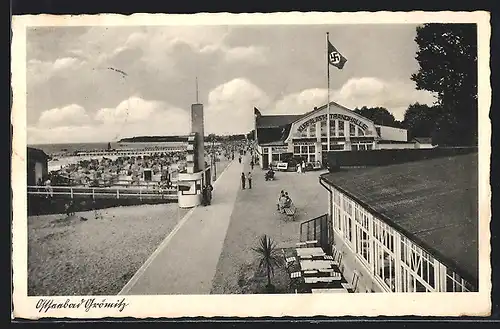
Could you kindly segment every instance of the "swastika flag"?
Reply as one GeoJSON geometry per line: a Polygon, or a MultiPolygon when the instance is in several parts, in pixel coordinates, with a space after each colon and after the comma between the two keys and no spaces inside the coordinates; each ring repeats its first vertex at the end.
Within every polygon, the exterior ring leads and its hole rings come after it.
{"type": "Polygon", "coordinates": [[[337,50],[328,40],[328,58],[329,64],[338,68],[338,69],[342,69],[347,61],[347,59],[341,54],[337,50]]]}

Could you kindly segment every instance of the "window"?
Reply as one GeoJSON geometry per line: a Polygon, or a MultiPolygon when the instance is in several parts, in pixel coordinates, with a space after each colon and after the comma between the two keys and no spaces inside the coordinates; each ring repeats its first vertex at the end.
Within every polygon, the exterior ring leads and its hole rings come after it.
{"type": "Polygon", "coordinates": [[[310,145],[308,149],[309,153],[310,154],[314,154],[315,152],[315,147],[314,145],[310,145]]]}
{"type": "Polygon", "coordinates": [[[312,124],[311,126],[310,124],[310,128],[309,137],[313,138],[316,137],[316,124],[312,124]]]}
{"type": "Polygon", "coordinates": [[[344,136],[344,121],[342,120],[338,120],[338,128],[339,136],[342,137],[344,136]]]}
{"type": "Polygon", "coordinates": [[[280,161],[280,154],[272,154],[272,159],[273,163],[275,161],[280,161]]]}
{"type": "Polygon", "coordinates": [[[326,137],[327,135],[327,121],[321,121],[320,130],[320,131],[322,137],[326,137]]]}
{"type": "Polygon", "coordinates": [[[301,146],[301,152],[299,153],[306,154],[308,153],[308,146],[301,146]]]}
{"type": "Polygon", "coordinates": [[[324,144],[322,146],[322,151],[327,151],[328,149],[328,145],[324,144]]]}
{"type": "Polygon", "coordinates": [[[294,146],[294,154],[300,154],[301,153],[300,150],[301,150],[300,146],[294,146]]]}
{"type": "Polygon", "coordinates": [[[355,136],[356,134],[356,126],[354,124],[350,123],[349,124],[349,135],[351,136],[355,136]]]}
{"type": "Polygon", "coordinates": [[[358,136],[364,136],[365,134],[364,130],[358,127],[358,136]]]}
{"type": "Polygon", "coordinates": [[[307,138],[308,136],[308,128],[305,128],[305,129],[299,132],[298,133],[298,137],[307,138]]]}
{"type": "Polygon", "coordinates": [[[269,149],[266,147],[262,148],[263,155],[264,154],[268,154],[269,153],[269,149]]]}
{"type": "Polygon", "coordinates": [[[316,158],[315,154],[309,154],[309,160],[307,160],[311,163],[312,163],[316,162],[316,158]]]}
{"type": "Polygon", "coordinates": [[[465,292],[473,290],[473,289],[472,285],[468,283],[462,278],[457,274],[452,271],[452,270],[447,268],[446,273],[446,291],[449,292],[465,292]]]}
{"type": "MultiPolygon", "coordinates": [[[[369,264],[370,260],[370,245],[369,234],[359,222],[356,223],[356,252],[360,257],[361,255],[361,260],[367,264],[369,264]]],[[[358,217],[361,221],[362,217],[363,216],[358,217]]]]}
{"type": "MultiPolygon", "coordinates": [[[[196,193],[196,191],[197,181],[178,181],[177,183],[179,191],[181,191],[182,195],[195,195],[196,193]]],[[[198,185],[200,184],[198,181],[198,185]]]]}
{"type": "Polygon", "coordinates": [[[336,136],[335,125],[335,120],[330,120],[330,136],[336,136]]]}

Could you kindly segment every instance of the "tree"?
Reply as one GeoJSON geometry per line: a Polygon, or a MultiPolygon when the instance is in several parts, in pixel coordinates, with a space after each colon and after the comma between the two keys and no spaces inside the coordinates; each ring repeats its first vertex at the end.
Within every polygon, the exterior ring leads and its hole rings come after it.
{"type": "Polygon", "coordinates": [[[419,104],[418,102],[409,106],[405,113],[403,124],[404,128],[408,130],[409,138],[420,137],[432,137],[436,132],[438,122],[440,122],[442,116],[442,112],[440,107],[436,106],[430,106],[426,104],[419,104]]]}
{"type": "Polygon", "coordinates": [[[420,67],[417,73],[412,74],[411,78],[416,84],[418,90],[427,90],[436,94],[438,99],[438,105],[443,109],[443,115],[439,119],[440,128],[436,130],[438,140],[445,140],[452,144],[458,145],[477,144],[477,29],[475,24],[425,24],[417,28],[417,35],[415,40],[419,47],[416,57],[420,67]],[[440,136],[446,133],[450,136],[440,136]]]}
{"type": "Polygon", "coordinates": [[[394,117],[386,108],[381,107],[377,107],[369,108],[363,105],[363,107],[354,109],[354,112],[362,116],[371,120],[376,124],[389,126],[393,126],[400,127],[400,122],[396,121],[394,117]]]}
{"type": "Polygon", "coordinates": [[[267,237],[267,235],[264,235],[260,238],[258,247],[253,249],[259,256],[259,270],[265,269],[267,276],[267,285],[266,287],[268,292],[273,291],[273,286],[271,283],[271,275],[274,275],[274,268],[282,265],[283,261],[281,255],[279,255],[275,242],[270,238],[267,237]]]}

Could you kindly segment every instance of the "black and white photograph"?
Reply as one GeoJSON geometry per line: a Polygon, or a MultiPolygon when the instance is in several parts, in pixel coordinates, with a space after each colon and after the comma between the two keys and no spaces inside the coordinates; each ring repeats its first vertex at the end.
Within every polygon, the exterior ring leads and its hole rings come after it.
{"type": "Polygon", "coordinates": [[[319,315],[486,315],[490,309],[490,205],[489,162],[490,152],[489,15],[485,12],[455,13],[311,13],[96,16],[19,16],[13,18],[13,170],[13,237],[14,313],[27,318],[60,317],[319,315]]]}

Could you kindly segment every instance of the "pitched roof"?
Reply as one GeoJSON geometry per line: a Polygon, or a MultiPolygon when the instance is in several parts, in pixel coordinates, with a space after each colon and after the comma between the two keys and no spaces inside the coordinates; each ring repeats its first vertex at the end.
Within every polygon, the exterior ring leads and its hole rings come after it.
{"type": "Polygon", "coordinates": [[[478,194],[477,153],[468,154],[374,168],[356,169],[322,175],[321,179],[341,190],[369,210],[376,216],[390,225],[421,246],[443,263],[456,271],[472,284],[477,286],[478,274],[478,194]]]}
{"type": "Polygon", "coordinates": [[[40,159],[44,160],[48,159],[48,156],[43,150],[31,147],[27,147],[27,156],[29,160],[29,158],[40,159]]]}
{"type": "Polygon", "coordinates": [[[432,138],[430,137],[415,137],[412,139],[422,144],[432,144],[432,138]]]}
{"type": "Polygon", "coordinates": [[[257,117],[257,128],[275,128],[285,126],[290,124],[299,119],[303,115],[265,115],[257,117]]]}
{"type": "MultiPolygon", "coordinates": [[[[300,119],[327,108],[328,104],[325,104],[319,107],[316,107],[312,110],[302,114],[298,115],[259,115],[256,117],[257,123],[257,128],[264,128],[279,127],[292,124],[294,122],[300,119]]],[[[330,106],[336,106],[350,112],[354,115],[361,117],[361,115],[348,108],[337,103],[331,100],[330,106]]],[[[364,119],[372,121],[366,118],[364,119]]]]}

